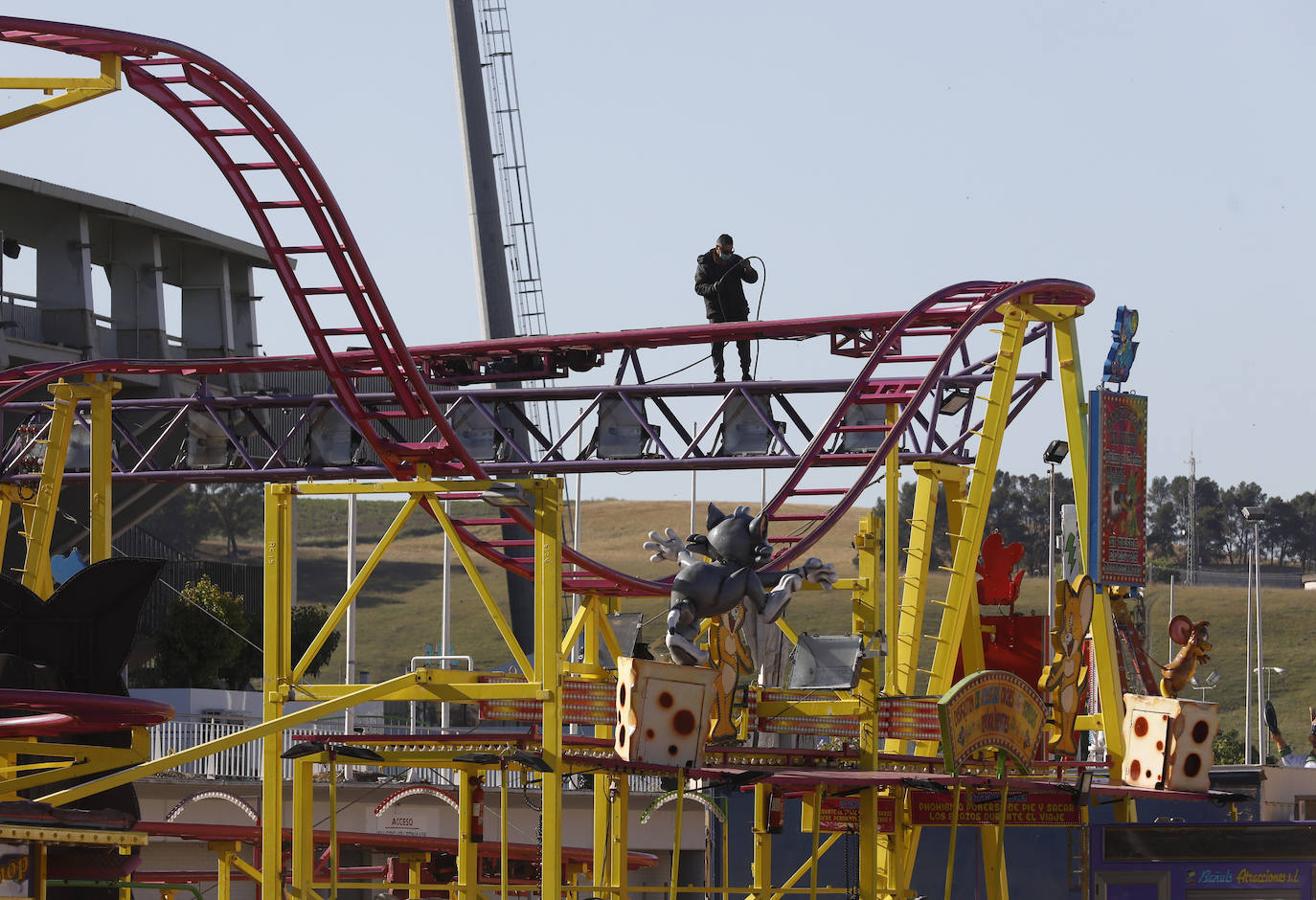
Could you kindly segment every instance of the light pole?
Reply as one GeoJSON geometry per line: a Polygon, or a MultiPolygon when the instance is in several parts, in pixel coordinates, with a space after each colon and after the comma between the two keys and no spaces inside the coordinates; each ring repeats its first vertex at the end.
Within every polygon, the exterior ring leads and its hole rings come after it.
{"type": "MultiPolygon", "coordinates": [[[[1055,473],[1056,465],[1063,462],[1067,455],[1069,447],[1065,440],[1053,440],[1044,451],[1043,459],[1049,468],[1049,501],[1047,559],[1047,589],[1048,593],[1046,608],[1047,636],[1054,629],[1053,614],[1055,587],[1054,564],[1056,507],[1055,500],[1055,473]]],[[[1043,665],[1049,660],[1048,642],[1043,640],[1043,665]]]]}
{"type": "MultiPolygon", "coordinates": [[[[1259,764],[1264,763],[1265,755],[1260,748],[1266,732],[1264,717],[1263,678],[1264,666],[1261,604],[1259,528],[1261,523],[1265,521],[1264,508],[1259,506],[1243,507],[1242,513],[1244,520],[1252,524],[1253,535],[1252,548],[1252,570],[1249,574],[1249,581],[1252,586],[1249,595],[1255,606],[1255,676],[1256,718],[1259,764]]],[[[1244,711],[1250,715],[1250,708],[1244,711]]]]}

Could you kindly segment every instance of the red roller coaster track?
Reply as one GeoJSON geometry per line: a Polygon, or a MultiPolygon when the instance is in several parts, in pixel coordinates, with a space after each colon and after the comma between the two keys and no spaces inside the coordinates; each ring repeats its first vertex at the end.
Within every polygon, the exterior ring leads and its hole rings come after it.
{"type": "MultiPolygon", "coordinates": [[[[437,475],[485,477],[486,471],[457,438],[423,372],[435,373],[442,360],[585,349],[598,353],[692,342],[716,332],[767,338],[832,334],[834,352],[863,358],[861,367],[765,509],[772,518],[788,503],[825,501],[828,512],[781,515],[781,520],[799,524],[794,533],[773,538],[779,549],[770,566],[780,568],[799,558],[849,510],[873,480],[888,452],[899,446],[950,375],[958,354],[967,365],[966,341],[978,327],[999,320],[1000,305],[1028,293],[1045,303],[1086,305],[1093,292],[1083,284],[1057,279],[1016,282],[965,282],[938,291],[903,313],[586,335],[534,337],[410,349],[400,335],[342,211],[317,167],[290,127],[254,89],[221,63],[188,47],[167,40],[99,28],[0,16],[0,40],[91,58],[118,55],[128,84],[178,121],[217,165],[248,213],[310,342],[313,356],[235,360],[143,361],[99,360],[59,367],[33,366],[0,374],[0,407],[61,376],[88,372],[177,372],[193,374],[317,369],[325,373],[342,409],[393,477],[414,478],[417,464],[429,465],[437,475]],[[883,435],[874,452],[843,460],[853,474],[844,485],[803,486],[807,473],[839,462],[828,458],[828,442],[855,430],[883,435]],[[894,424],[846,424],[847,410],[865,404],[898,406],[900,413],[894,424]],[[920,365],[916,379],[902,372],[901,388],[893,393],[891,380],[875,377],[883,365],[920,365]],[[903,346],[907,338],[944,337],[939,352],[914,356],[903,346]],[[364,402],[360,378],[385,379],[388,402],[364,402]],[[417,441],[398,440],[400,424],[421,425],[436,438],[417,441]],[[349,339],[370,349],[346,352],[333,346],[349,339]],[[837,339],[854,338],[843,350],[837,339]]],[[[662,593],[665,585],[618,571],[568,548],[563,555],[581,571],[564,573],[564,587],[572,592],[662,593]]],[[[462,527],[463,541],[505,569],[528,576],[531,562],[462,527]]],[[[524,514],[508,509],[507,514],[527,525],[524,514]]]]}

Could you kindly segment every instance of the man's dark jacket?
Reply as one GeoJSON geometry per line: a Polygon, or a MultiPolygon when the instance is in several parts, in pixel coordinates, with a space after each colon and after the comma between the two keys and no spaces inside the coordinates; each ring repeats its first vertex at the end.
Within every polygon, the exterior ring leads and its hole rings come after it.
{"type": "Polygon", "coordinates": [[[741,256],[734,254],[725,259],[719,259],[715,250],[711,250],[697,258],[697,268],[695,278],[695,292],[704,298],[707,318],[710,322],[747,321],[749,312],[748,305],[741,282],[756,283],[760,275],[741,256]],[[739,271],[723,277],[730,269],[741,267],[739,271]]]}

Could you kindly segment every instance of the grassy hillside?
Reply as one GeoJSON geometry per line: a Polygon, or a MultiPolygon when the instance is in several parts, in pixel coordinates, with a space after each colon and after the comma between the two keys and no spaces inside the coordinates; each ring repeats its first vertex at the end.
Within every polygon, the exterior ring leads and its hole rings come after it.
{"type": "MultiPolygon", "coordinates": [[[[439,643],[442,541],[436,525],[423,513],[415,514],[360,597],[359,662],[376,679],[399,673],[429,643],[439,643]]],[[[1316,686],[1309,657],[1316,594],[1297,590],[1268,589],[1263,596],[1267,664],[1286,669],[1273,683],[1273,698],[1286,731],[1299,740],[1305,731],[1307,705],[1316,705],[1316,686]]],[[[678,502],[638,502],[607,500],[582,504],[581,547],[592,556],[619,568],[658,576],[672,572],[671,564],[650,564],[640,546],[648,529],[670,526],[684,536],[689,526],[688,505],[678,502]]],[[[1244,599],[1242,588],[1177,587],[1175,612],[1210,621],[1214,652],[1203,672],[1219,671],[1221,685],[1207,697],[1221,704],[1226,728],[1242,729],[1245,664],[1244,599]]],[[[309,499],[298,503],[297,524],[300,548],[298,577],[300,602],[333,603],[341,593],[345,580],[345,502],[309,499]]],[[[453,599],[454,651],[473,655],[481,666],[501,665],[510,659],[454,555],[453,599]]],[[[794,601],[788,616],[795,628],[836,634],[848,628],[848,595],[810,592],[794,601]]],[[[359,503],[359,561],[363,561],[401,504],[379,501],[359,503]]],[[[855,574],[854,553],[849,543],[860,513],[852,512],[845,527],[835,528],[812,553],[835,564],[842,576],[855,574]]],[[[1168,587],[1156,584],[1147,591],[1153,637],[1150,653],[1163,662],[1170,655],[1164,627],[1168,617],[1168,587]]],[[[653,616],[644,637],[661,644],[665,597],[629,601],[628,607],[653,616]]],[[[1019,610],[1043,610],[1045,579],[1025,579],[1019,610]]],[[[481,560],[477,565],[502,605],[504,589],[501,571],[481,560]]],[[[940,607],[930,605],[925,632],[935,632],[940,607]]],[[[945,592],[946,576],[933,574],[932,597],[945,592]]],[[[342,645],[326,672],[341,672],[342,645]]],[[[255,558],[259,549],[254,543],[245,549],[255,558]]]]}

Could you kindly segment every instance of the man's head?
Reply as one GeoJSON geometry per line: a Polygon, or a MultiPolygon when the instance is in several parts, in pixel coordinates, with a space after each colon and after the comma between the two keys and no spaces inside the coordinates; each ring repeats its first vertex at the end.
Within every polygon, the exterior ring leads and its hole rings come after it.
{"type": "Polygon", "coordinates": [[[715,247],[719,257],[723,258],[730,257],[734,252],[734,242],[732,237],[728,234],[723,233],[718,236],[715,247]]]}

